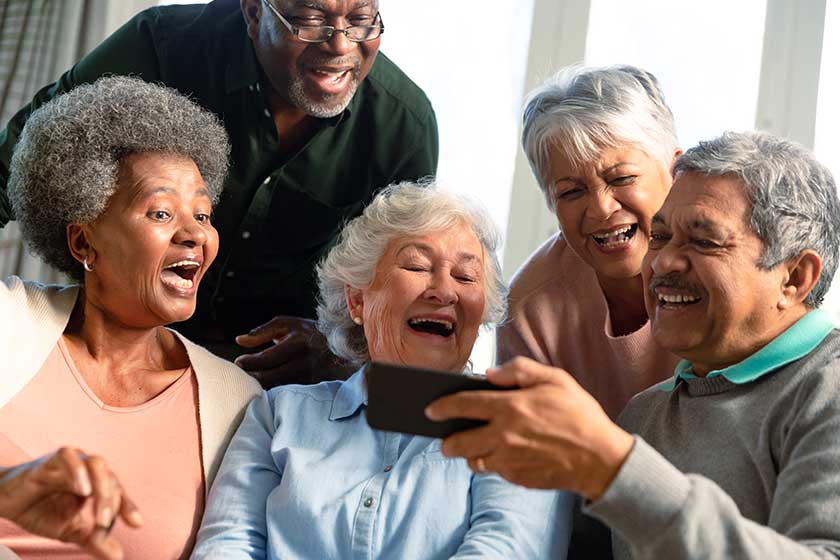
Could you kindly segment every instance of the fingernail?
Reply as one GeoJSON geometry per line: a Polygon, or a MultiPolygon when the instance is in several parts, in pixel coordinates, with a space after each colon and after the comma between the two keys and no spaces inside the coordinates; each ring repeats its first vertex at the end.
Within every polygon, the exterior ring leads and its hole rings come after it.
{"type": "Polygon", "coordinates": [[[111,508],[106,506],[99,512],[98,520],[98,524],[102,527],[106,527],[110,526],[113,516],[111,508]]]}
{"type": "Polygon", "coordinates": [[[487,369],[486,372],[487,375],[492,375],[497,373],[501,370],[500,369],[498,366],[494,366],[487,369]]]}
{"type": "Polygon", "coordinates": [[[137,511],[133,511],[128,514],[128,520],[133,524],[138,525],[142,525],[144,522],[142,515],[137,511]]]}
{"type": "Polygon", "coordinates": [[[439,419],[435,413],[434,414],[433,408],[430,406],[425,408],[424,412],[427,418],[431,419],[432,420],[437,420],[439,419]]]}
{"type": "Polygon", "coordinates": [[[86,469],[82,468],[78,468],[76,476],[76,484],[78,493],[82,496],[89,496],[92,492],[92,487],[86,469]]]}

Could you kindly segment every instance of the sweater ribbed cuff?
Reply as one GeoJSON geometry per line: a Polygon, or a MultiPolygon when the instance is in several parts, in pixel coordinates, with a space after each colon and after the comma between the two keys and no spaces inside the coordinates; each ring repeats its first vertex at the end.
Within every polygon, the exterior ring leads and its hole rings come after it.
{"type": "Polygon", "coordinates": [[[687,477],[648,444],[640,436],[634,436],[634,446],[612,483],[598,500],[585,507],[583,511],[600,519],[613,530],[621,534],[622,538],[632,545],[638,546],[661,535],[680,511],[690,491],[690,483],[687,477]]]}

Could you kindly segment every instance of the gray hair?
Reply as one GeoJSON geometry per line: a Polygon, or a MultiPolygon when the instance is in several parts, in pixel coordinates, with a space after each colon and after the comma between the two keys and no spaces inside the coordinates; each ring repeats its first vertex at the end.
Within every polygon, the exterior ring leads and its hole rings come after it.
{"type": "Polygon", "coordinates": [[[578,164],[596,159],[604,148],[630,145],[637,147],[669,168],[678,144],[672,112],[665,102],[659,83],[653,74],[633,66],[587,67],[580,65],[572,65],[564,68],[530,93],[526,102],[523,118],[522,145],[533,172],[539,183],[550,209],[554,210],[555,202],[552,195],[549,159],[552,150],[560,148],[571,161],[578,164]]]}
{"type": "Polygon", "coordinates": [[[501,239],[497,229],[487,212],[478,204],[464,197],[445,190],[431,180],[423,183],[403,182],[389,186],[377,195],[362,214],[345,225],[337,244],[317,267],[319,288],[318,327],[327,339],[333,353],[352,362],[361,363],[370,360],[363,328],[352,321],[345,297],[345,284],[357,288],[364,288],[372,283],[377,263],[384,253],[390,241],[401,236],[420,235],[443,230],[465,223],[473,229],[484,250],[484,280],[485,308],[482,324],[487,325],[500,322],[505,316],[507,290],[496,253],[501,239]]]}
{"type": "Polygon", "coordinates": [[[678,158],[673,171],[675,175],[691,172],[714,176],[731,175],[741,180],[751,205],[750,226],[764,243],[764,250],[758,266],[770,269],[808,249],[814,250],[822,259],[822,271],[818,281],[804,303],[815,308],[821,304],[829,288],[837,266],[840,243],[840,205],[834,180],[829,170],[817,161],[811,151],[798,144],[767,133],[755,132],[738,133],[726,132],[720,137],[700,143],[678,158]]]}
{"type": "Polygon", "coordinates": [[[29,117],[12,157],[8,189],[14,212],[30,250],[73,278],[83,280],[82,266],[74,259],[69,249],[66,236],[66,225],[91,223],[103,213],[116,190],[121,158],[131,153],[156,152],[185,156],[193,160],[207,185],[214,203],[218,200],[228,168],[229,146],[226,133],[218,118],[174,90],[129,77],[104,77],[92,84],[82,85],[42,106],[29,117]]]}

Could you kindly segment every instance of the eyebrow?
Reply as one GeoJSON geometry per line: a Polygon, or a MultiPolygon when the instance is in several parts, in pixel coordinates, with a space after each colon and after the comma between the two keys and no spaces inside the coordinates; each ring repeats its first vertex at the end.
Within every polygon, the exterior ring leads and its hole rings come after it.
{"type": "Polygon", "coordinates": [[[665,220],[661,213],[657,212],[652,218],[652,225],[663,225],[663,226],[667,225],[665,220]]]}
{"type": "MultiPolygon", "coordinates": [[[[399,249],[397,255],[401,254],[404,250],[412,248],[420,251],[424,253],[434,253],[434,249],[429,245],[424,243],[414,242],[413,243],[409,243],[399,249]]],[[[457,255],[459,264],[461,262],[480,262],[480,258],[475,254],[467,252],[459,252],[457,255]]]]}
{"type": "MultiPolygon", "coordinates": [[[[136,197],[137,200],[144,200],[158,194],[165,194],[174,196],[178,196],[178,191],[171,187],[160,186],[150,190],[138,193],[136,197]]],[[[194,191],[194,197],[203,196],[212,199],[209,190],[205,187],[200,187],[194,191]]]]}
{"type": "MultiPolygon", "coordinates": [[[[328,12],[327,8],[322,3],[318,2],[314,2],[310,0],[301,1],[295,2],[294,7],[297,8],[307,8],[319,11],[328,12]]],[[[356,2],[351,9],[350,11],[369,6],[371,2],[367,0],[361,0],[356,2]]]]}

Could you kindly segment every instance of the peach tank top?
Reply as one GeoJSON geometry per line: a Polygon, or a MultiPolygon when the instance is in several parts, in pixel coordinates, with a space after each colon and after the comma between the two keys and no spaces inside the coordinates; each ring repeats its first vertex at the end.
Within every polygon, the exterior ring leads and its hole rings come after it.
{"type": "MultiPolygon", "coordinates": [[[[94,394],[78,371],[61,338],[34,378],[8,403],[0,410],[0,465],[9,466],[29,461],[64,446],[72,446],[104,458],[143,514],[145,525],[136,531],[118,521],[112,532],[122,544],[126,560],[170,559],[189,558],[204,508],[204,481],[201,457],[197,398],[198,388],[196,378],[191,367],[175,382],[155,398],[139,406],[115,407],[106,405],[94,394]]],[[[7,520],[0,520],[0,545],[5,545],[27,560],[79,560],[89,558],[78,547],[31,535],[7,520]]]]}

